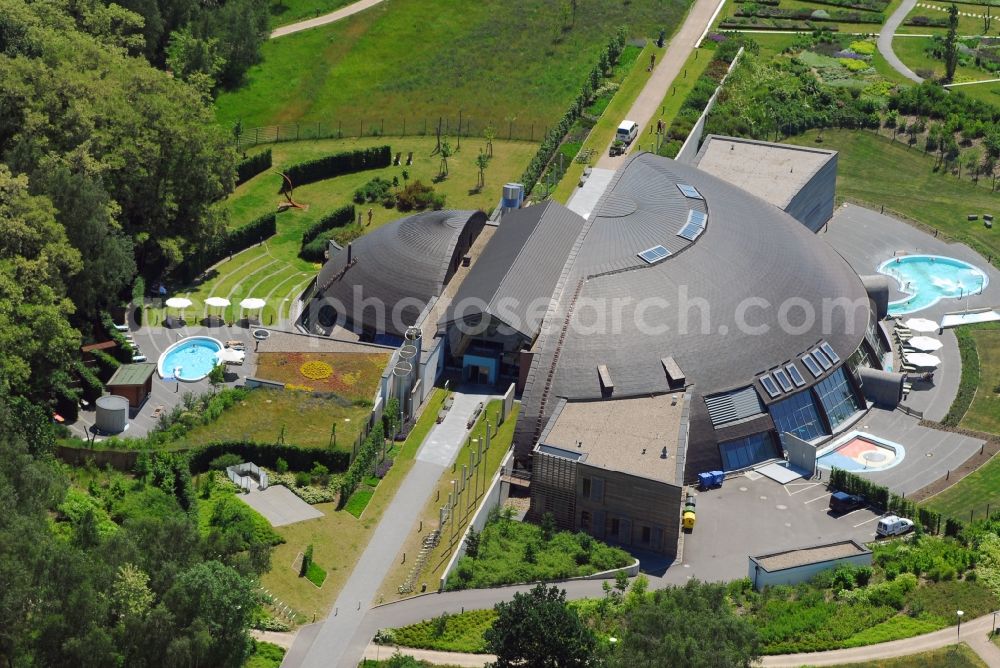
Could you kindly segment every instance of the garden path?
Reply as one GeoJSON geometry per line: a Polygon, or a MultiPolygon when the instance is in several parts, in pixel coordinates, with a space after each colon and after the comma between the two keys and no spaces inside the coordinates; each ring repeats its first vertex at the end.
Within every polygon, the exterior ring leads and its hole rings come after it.
{"type": "Polygon", "coordinates": [[[358,0],[358,1],[330,13],[311,19],[301,21],[277,28],[271,32],[270,37],[272,39],[305,30],[333,23],[365,10],[381,3],[384,0],[358,0]]]}
{"type": "Polygon", "coordinates": [[[887,20],[878,35],[877,45],[880,52],[893,69],[914,82],[920,83],[924,80],[916,74],[897,57],[892,48],[892,41],[897,30],[905,18],[916,5],[916,0],[904,0],[887,20]]]}

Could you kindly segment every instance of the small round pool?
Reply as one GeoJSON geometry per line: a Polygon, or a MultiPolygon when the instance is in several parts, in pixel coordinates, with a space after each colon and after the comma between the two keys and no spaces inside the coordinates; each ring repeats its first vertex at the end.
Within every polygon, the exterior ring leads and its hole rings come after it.
{"type": "Polygon", "coordinates": [[[217,353],[223,349],[223,344],[214,338],[201,336],[196,336],[183,339],[173,344],[164,351],[159,358],[157,366],[160,377],[173,376],[182,381],[197,381],[205,378],[218,362],[217,353]]]}
{"type": "Polygon", "coordinates": [[[893,278],[898,282],[900,291],[907,294],[907,298],[889,303],[889,312],[895,315],[908,314],[928,308],[944,298],[960,299],[971,294],[979,294],[988,284],[989,280],[987,275],[977,267],[961,260],[942,256],[926,255],[911,255],[891,259],[884,262],[877,268],[878,272],[893,278]]]}

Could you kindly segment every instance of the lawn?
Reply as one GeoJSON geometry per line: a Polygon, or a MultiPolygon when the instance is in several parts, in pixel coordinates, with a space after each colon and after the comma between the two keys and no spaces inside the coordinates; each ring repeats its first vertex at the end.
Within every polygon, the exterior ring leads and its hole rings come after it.
{"type": "MultiPolygon", "coordinates": [[[[434,495],[429,498],[395,561],[396,566],[386,575],[381,586],[380,598],[392,601],[420,592],[420,585],[411,594],[400,594],[398,590],[409,574],[413,556],[419,552],[423,538],[438,526],[440,508],[445,505],[452,487],[451,481],[461,474],[461,464],[469,462],[469,454],[476,439],[485,438],[485,419],[489,419],[494,430],[499,409],[499,401],[492,401],[484,410],[485,417],[481,417],[470,433],[470,438],[457,455],[453,467],[456,471],[446,470],[441,476],[434,490],[434,495]],[[406,562],[402,559],[404,554],[409,556],[406,562]]],[[[512,441],[520,405],[516,403],[513,412],[491,439],[490,449],[485,454],[484,474],[478,485],[470,482],[474,494],[460,494],[453,539],[451,525],[447,527],[438,546],[430,555],[417,583],[426,583],[430,590],[435,590],[453,551],[478,505],[477,501],[486,492],[486,487],[507,454],[512,441]]]]}
{"type": "Polygon", "coordinates": [[[896,658],[875,660],[869,662],[846,664],[841,664],[832,668],[910,668],[915,665],[924,668],[986,668],[986,665],[968,645],[962,643],[934,650],[896,658]]]}
{"type": "Polygon", "coordinates": [[[272,643],[255,641],[253,652],[243,668],[279,668],[285,654],[285,649],[272,643]]]}
{"type": "Polygon", "coordinates": [[[365,122],[365,134],[385,120],[385,134],[399,134],[405,117],[410,133],[427,122],[431,128],[440,116],[448,117],[454,126],[460,111],[478,127],[491,120],[502,126],[515,116],[520,135],[527,136],[532,123],[537,138],[562,115],[617,26],[626,25],[633,37],[655,37],[661,27],[670,32],[679,25],[689,4],[683,0],[632,0],[628,2],[579,2],[575,21],[566,21],[560,4],[547,0],[487,0],[473,4],[462,0],[441,0],[430,6],[423,0],[393,0],[336,23],[268,41],[262,48],[263,62],[249,70],[244,88],[220,95],[216,103],[218,120],[228,126],[240,118],[246,128],[303,121],[341,122],[352,128],[365,122]]]}
{"type": "Polygon", "coordinates": [[[305,447],[329,447],[333,423],[337,425],[337,440],[340,448],[350,448],[371,409],[367,406],[357,406],[344,400],[289,390],[269,390],[261,388],[252,391],[246,399],[226,410],[213,423],[195,426],[182,438],[185,445],[200,445],[217,441],[247,440],[273,444],[283,435],[287,444],[305,447]]]}
{"type": "MultiPolygon", "coordinates": [[[[860,202],[877,209],[881,206],[939,230],[952,239],[966,243],[985,257],[992,257],[994,264],[1000,266],[1000,237],[997,232],[967,221],[965,213],[996,213],[998,208],[997,195],[990,192],[989,179],[981,179],[979,186],[968,180],[932,171],[934,159],[917,148],[909,148],[903,143],[865,131],[827,129],[822,131],[822,147],[839,151],[837,193],[839,198],[860,202]]],[[[818,131],[810,131],[784,141],[805,146],[815,146],[818,131]]]]}
{"type": "Polygon", "coordinates": [[[313,18],[336,10],[355,1],[356,0],[274,0],[270,6],[271,17],[270,22],[271,28],[290,24],[305,19],[313,18]]]}
{"type": "Polygon", "coordinates": [[[974,341],[979,360],[980,378],[979,385],[972,402],[960,425],[966,428],[1000,435],[1000,327],[995,322],[970,328],[970,334],[974,341]]]}
{"type": "Polygon", "coordinates": [[[447,581],[447,590],[474,589],[529,582],[558,580],[582,576],[626,566],[633,562],[633,558],[620,548],[612,547],[586,534],[549,529],[549,534],[542,526],[513,520],[500,514],[487,523],[479,537],[478,553],[474,559],[467,555],[462,557],[447,581]]]}
{"type": "Polygon", "coordinates": [[[403,647],[472,653],[485,653],[483,634],[491,626],[496,618],[496,612],[492,609],[468,611],[458,615],[445,615],[393,630],[394,641],[403,647]]]}
{"type": "Polygon", "coordinates": [[[412,467],[416,451],[435,422],[436,416],[444,400],[444,390],[437,389],[431,397],[420,419],[395,457],[395,463],[379,485],[362,520],[344,511],[337,511],[334,503],[316,504],[316,508],[324,513],[323,517],[274,529],[287,541],[275,548],[272,557],[272,570],[261,578],[261,585],[301,615],[300,621],[312,621],[314,614],[318,620],[327,613],[353,569],[400,484],[412,467]],[[293,565],[297,557],[310,543],[314,546],[314,561],[325,566],[328,575],[323,587],[318,589],[299,575],[293,565]]]}
{"type": "MultiPolygon", "coordinates": [[[[177,291],[195,302],[187,314],[202,315],[204,299],[213,295],[227,297],[234,305],[227,310],[227,320],[239,317],[238,301],[249,296],[264,298],[268,304],[263,310],[262,322],[267,325],[287,316],[291,306],[318,271],[320,265],[299,259],[302,234],[306,227],[334,209],[350,203],[354,191],[377,176],[402,181],[402,170],[407,170],[409,179],[430,184],[439,171],[440,157],[431,155],[436,141],[429,137],[397,138],[334,139],[279,143],[270,146],[274,167],[238,187],[225,203],[231,226],[239,226],[274,210],[281,198],[277,193],[281,179],[274,171],[311,159],[353,149],[389,143],[394,153],[401,152],[404,161],[409,151],[414,153],[412,165],[371,170],[330,179],[295,188],[295,200],[309,207],[304,211],[292,209],[277,215],[277,234],[264,242],[220,263],[197,285],[181,287],[177,291]]],[[[519,178],[537,149],[537,145],[527,142],[494,140],[494,156],[485,172],[485,188],[475,192],[478,169],[473,162],[486,141],[480,138],[468,138],[449,160],[450,177],[434,185],[436,191],[446,196],[446,208],[492,210],[499,198],[504,183],[519,178]]],[[[372,229],[407,215],[396,210],[366,204],[357,208],[366,215],[368,208],[373,208],[372,229]]],[[[166,309],[149,308],[147,313],[150,325],[162,322],[166,309]]]]}
{"type": "MultiPolygon", "coordinates": [[[[932,38],[920,37],[908,37],[893,39],[893,51],[906,65],[919,74],[918,70],[932,70],[935,78],[943,78],[945,71],[945,65],[943,61],[932,58],[925,50],[932,42],[932,38]]],[[[970,65],[959,65],[956,69],[954,81],[958,82],[975,81],[996,78],[995,76],[984,70],[970,65]]]]}
{"type": "Polygon", "coordinates": [[[298,353],[258,353],[256,377],[291,384],[317,392],[331,392],[349,400],[371,401],[379,384],[381,374],[389,357],[389,353],[332,353],[302,352],[298,353]]]}

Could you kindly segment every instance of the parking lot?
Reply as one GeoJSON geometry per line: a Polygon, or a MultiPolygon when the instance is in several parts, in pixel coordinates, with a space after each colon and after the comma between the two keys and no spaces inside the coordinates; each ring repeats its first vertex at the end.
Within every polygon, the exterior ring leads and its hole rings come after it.
{"type": "Polygon", "coordinates": [[[852,538],[862,544],[874,541],[876,524],[881,515],[865,508],[836,516],[828,511],[830,494],[822,480],[792,482],[783,486],[759,474],[753,473],[727,480],[721,488],[697,492],[697,522],[693,532],[684,535],[682,562],[669,568],[663,578],[677,582],[693,577],[703,580],[715,581],[746,577],[748,568],[748,556],[852,538]]]}

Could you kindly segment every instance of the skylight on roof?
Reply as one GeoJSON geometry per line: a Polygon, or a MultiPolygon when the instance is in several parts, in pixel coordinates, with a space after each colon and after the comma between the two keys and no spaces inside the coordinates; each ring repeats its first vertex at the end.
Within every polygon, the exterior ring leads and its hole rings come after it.
{"type": "Polygon", "coordinates": [[[781,393],[774,381],[769,375],[764,375],[759,378],[760,382],[771,398],[774,398],[780,395],[781,393]]]}
{"type": "Polygon", "coordinates": [[[704,227],[695,225],[694,223],[686,223],[676,235],[679,236],[689,241],[693,241],[697,239],[704,230],[704,227]]]}
{"type": "Polygon", "coordinates": [[[677,187],[680,191],[685,197],[693,199],[704,200],[704,198],[696,188],[688,184],[678,183],[677,187]]]}
{"type": "Polygon", "coordinates": [[[830,344],[824,341],[820,345],[819,347],[834,364],[838,363],[841,360],[837,354],[830,345],[830,344]]]}
{"type": "Polygon", "coordinates": [[[708,217],[706,213],[691,209],[693,210],[689,210],[687,221],[690,224],[695,224],[703,228],[706,225],[708,217]]]}
{"type": "Polygon", "coordinates": [[[827,357],[819,348],[812,349],[810,352],[820,364],[825,371],[831,368],[833,364],[827,357]]]}
{"type": "Polygon", "coordinates": [[[663,260],[669,256],[671,252],[661,245],[656,245],[637,254],[639,258],[650,264],[654,264],[663,260]]]}
{"type": "Polygon", "coordinates": [[[822,370],[810,353],[806,353],[801,359],[812,375],[817,378],[823,374],[822,370]]]}
{"type": "Polygon", "coordinates": [[[798,387],[805,386],[806,382],[797,367],[793,362],[785,366],[785,367],[794,384],[798,387]]]}
{"type": "Polygon", "coordinates": [[[792,383],[785,371],[782,369],[773,370],[773,375],[786,393],[794,389],[792,383]]]}

